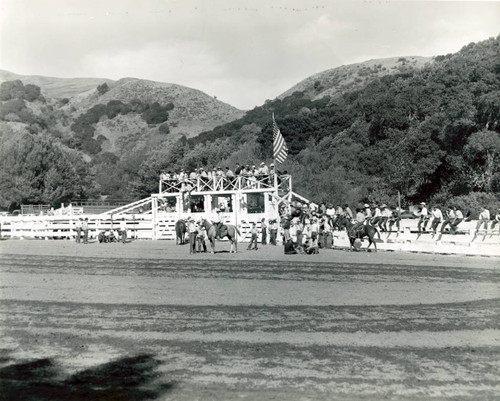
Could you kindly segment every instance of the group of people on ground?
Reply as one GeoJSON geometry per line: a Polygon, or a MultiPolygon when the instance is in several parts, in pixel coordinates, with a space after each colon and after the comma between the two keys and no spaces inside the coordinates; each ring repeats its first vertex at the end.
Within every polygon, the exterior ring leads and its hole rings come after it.
{"type": "Polygon", "coordinates": [[[160,178],[161,182],[165,184],[167,192],[183,192],[190,191],[199,179],[202,185],[224,188],[228,185],[235,185],[235,179],[241,177],[241,188],[257,188],[259,184],[272,185],[275,173],[275,167],[272,162],[268,167],[263,161],[258,165],[241,165],[237,163],[234,171],[227,167],[223,168],[217,167],[211,170],[210,169],[200,168],[190,172],[183,170],[179,172],[165,171],[161,171],[160,178]]]}
{"type": "MultiPolygon", "coordinates": [[[[125,219],[121,219],[118,230],[111,227],[110,229],[101,231],[97,236],[98,242],[103,243],[119,242],[126,243],[127,239],[127,228],[126,224],[125,219]]],[[[74,227],[76,232],[75,241],[77,243],[81,243],[83,233],[83,244],[88,244],[89,236],[89,222],[88,218],[79,218],[75,223],[74,227]]]]}

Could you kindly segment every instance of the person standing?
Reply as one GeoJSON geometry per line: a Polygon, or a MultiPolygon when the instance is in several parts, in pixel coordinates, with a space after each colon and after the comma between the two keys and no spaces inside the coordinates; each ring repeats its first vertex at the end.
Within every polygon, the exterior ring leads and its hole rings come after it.
{"type": "Polygon", "coordinates": [[[258,249],[257,246],[258,230],[255,222],[252,223],[251,234],[251,240],[247,250],[251,250],[252,249],[256,250],[258,249]],[[254,245],[253,249],[252,246],[252,245],[254,245]]]}
{"type": "Polygon", "coordinates": [[[191,216],[188,220],[188,224],[187,228],[189,235],[189,253],[192,254],[196,253],[196,240],[198,229],[192,217],[191,216]]]}
{"type": "Polygon", "coordinates": [[[276,239],[277,241],[278,224],[276,219],[270,221],[270,244],[276,246],[277,244],[276,239]]]}
{"type": "Polygon", "coordinates": [[[88,218],[84,218],[86,219],[82,222],[83,238],[83,242],[84,244],[88,244],[88,233],[89,231],[88,218]]]}
{"type": "Polygon", "coordinates": [[[75,239],[76,243],[80,243],[81,241],[82,222],[82,218],[79,218],[75,223],[76,236],[75,239]]]}
{"type": "Polygon", "coordinates": [[[267,245],[267,225],[265,221],[265,218],[262,218],[261,223],[261,231],[262,229],[261,236],[261,244],[263,245],[267,245]]]}
{"type": "Polygon", "coordinates": [[[125,244],[127,239],[127,228],[126,223],[124,218],[123,217],[120,223],[120,232],[122,243],[125,244]]]}

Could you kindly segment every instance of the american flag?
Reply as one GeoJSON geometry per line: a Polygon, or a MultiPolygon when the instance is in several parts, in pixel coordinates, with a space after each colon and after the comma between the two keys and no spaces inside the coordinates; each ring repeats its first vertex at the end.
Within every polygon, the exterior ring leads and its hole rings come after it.
{"type": "Polygon", "coordinates": [[[277,163],[283,163],[287,157],[288,150],[284,139],[275,121],[274,116],[274,112],[273,115],[273,157],[277,163]]]}

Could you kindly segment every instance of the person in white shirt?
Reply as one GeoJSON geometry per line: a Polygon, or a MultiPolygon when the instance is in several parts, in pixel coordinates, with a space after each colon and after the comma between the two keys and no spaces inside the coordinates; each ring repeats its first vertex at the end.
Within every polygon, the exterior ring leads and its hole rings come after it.
{"type": "Polygon", "coordinates": [[[476,232],[480,229],[483,224],[484,224],[484,229],[487,230],[488,228],[488,223],[490,220],[490,214],[489,210],[484,207],[483,207],[481,212],[479,215],[478,222],[476,228],[476,232]]]}
{"type": "Polygon", "coordinates": [[[381,211],[378,205],[375,205],[373,216],[370,222],[373,226],[375,226],[379,224],[382,219],[382,216],[381,211]]]}
{"type": "Polygon", "coordinates": [[[121,219],[120,226],[119,225],[121,239],[123,244],[125,244],[127,239],[127,226],[124,218],[121,219]]]}
{"type": "Polygon", "coordinates": [[[431,213],[433,218],[431,226],[431,231],[435,234],[437,230],[437,226],[442,222],[443,218],[443,216],[441,210],[436,206],[434,206],[431,213]]]}
{"type": "Polygon", "coordinates": [[[369,204],[364,204],[365,211],[364,209],[364,211],[366,220],[370,220],[372,217],[372,213],[369,204]]]}
{"type": "Polygon", "coordinates": [[[388,231],[387,227],[387,223],[392,213],[392,211],[388,208],[386,204],[382,204],[381,207],[381,215],[380,219],[379,224],[378,224],[381,231],[386,232],[388,231]]]}
{"type": "Polygon", "coordinates": [[[421,206],[420,211],[417,215],[419,216],[418,228],[418,232],[421,233],[421,232],[426,230],[426,227],[429,221],[429,217],[425,202],[421,202],[420,205],[421,206]],[[423,223],[423,228],[422,226],[423,223]]]}

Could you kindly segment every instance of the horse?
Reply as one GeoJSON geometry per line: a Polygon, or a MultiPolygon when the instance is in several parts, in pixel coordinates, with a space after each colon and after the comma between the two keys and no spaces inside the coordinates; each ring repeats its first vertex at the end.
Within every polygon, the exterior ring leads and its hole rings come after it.
{"type": "Polygon", "coordinates": [[[357,238],[362,239],[365,237],[368,237],[369,243],[367,249],[368,249],[372,243],[375,247],[375,251],[377,251],[377,247],[374,239],[374,235],[377,234],[380,240],[380,234],[376,228],[368,224],[364,224],[355,228],[353,223],[346,217],[339,217],[336,222],[339,227],[345,227],[349,238],[350,244],[350,250],[354,249],[354,243],[357,238]]]}
{"type": "MultiPolygon", "coordinates": [[[[241,235],[237,227],[229,224],[225,224],[221,228],[220,238],[226,237],[230,240],[231,246],[231,253],[237,253],[237,235],[241,235]]],[[[211,253],[215,253],[216,226],[207,220],[203,218],[200,223],[205,229],[209,240],[211,244],[211,253]]]]}
{"type": "Polygon", "coordinates": [[[183,245],[185,242],[186,227],[186,223],[182,218],[175,223],[176,241],[176,245],[183,245]]]}

